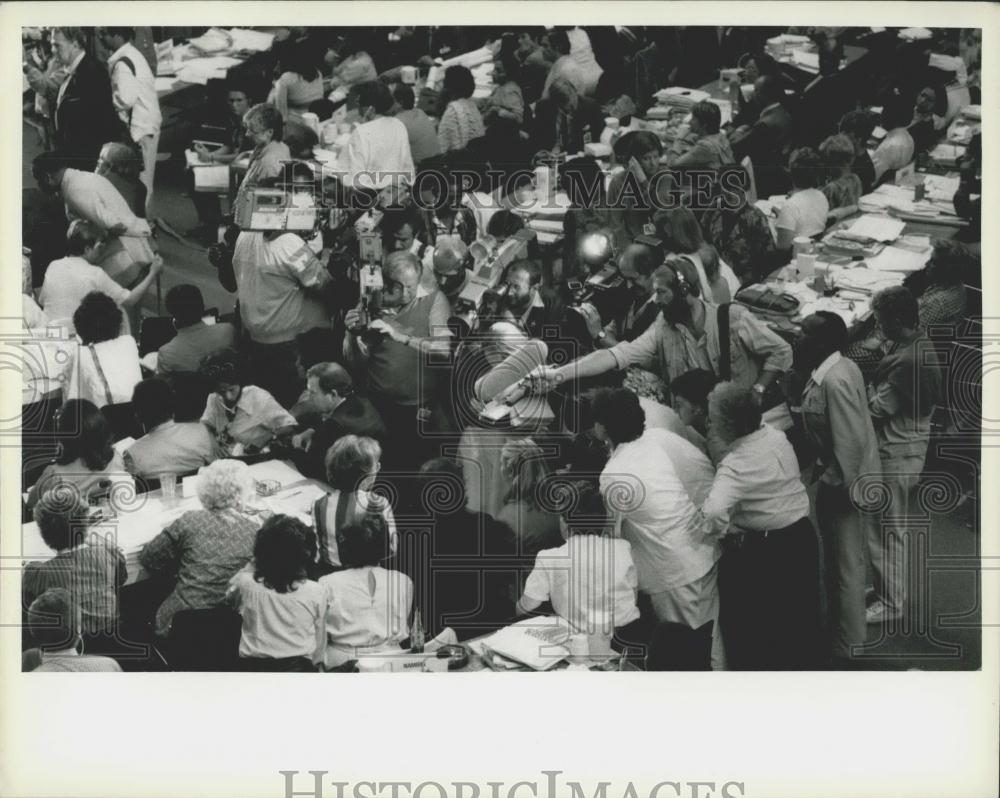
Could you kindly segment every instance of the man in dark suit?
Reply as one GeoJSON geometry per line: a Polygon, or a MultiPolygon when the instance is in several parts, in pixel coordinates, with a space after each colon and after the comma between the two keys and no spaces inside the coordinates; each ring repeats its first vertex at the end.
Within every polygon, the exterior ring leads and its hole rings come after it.
{"type": "Polygon", "coordinates": [[[790,184],[785,167],[792,134],[792,117],[782,104],[785,98],[781,80],[774,76],[762,76],[755,83],[755,95],[761,111],[756,122],[748,128],[738,130],[731,135],[731,144],[737,162],[748,156],[752,162],[757,193],[762,198],[786,192],[790,184]]]}
{"type": "Polygon", "coordinates": [[[56,55],[70,73],[57,92],[55,116],[55,142],[58,150],[77,159],[73,167],[85,171],[93,171],[103,144],[118,138],[120,124],[113,105],[110,78],[106,68],[86,52],[86,33],[80,27],[57,27],[54,31],[52,41],[56,55]]]}
{"type": "Polygon", "coordinates": [[[385,447],[387,434],[385,425],[378,412],[369,400],[354,393],[353,379],[346,369],[335,363],[328,362],[315,364],[307,372],[307,393],[309,403],[319,418],[312,427],[293,436],[293,445],[297,451],[293,455],[296,464],[305,476],[325,480],[325,456],[331,445],[342,436],[349,434],[371,437],[385,447]]]}
{"type": "Polygon", "coordinates": [[[586,143],[598,143],[604,128],[604,115],[600,107],[593,101],[580,95],[569,80],[556,78],[549,88],[549,96],[536,103],[534,131],[532,138],[535,151],[559,149],[570,154],[582,151],[586,143]]]}

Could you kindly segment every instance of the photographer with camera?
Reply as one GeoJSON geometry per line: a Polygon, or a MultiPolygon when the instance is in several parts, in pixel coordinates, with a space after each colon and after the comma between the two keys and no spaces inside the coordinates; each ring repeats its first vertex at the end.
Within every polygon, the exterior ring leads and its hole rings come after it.
{"type": "Polygon", "coordinates": [[[606,324],[597,314],[586,317],[588,330],[597,349],[607,349],[622,341],[632,341],[639,337],[655,320],[659,312],[653,289],[653,272],[663,263],[663,252],[648,244],[636,242],[627,246],[618,259],[618,271],[625,284],[630,301],[626,309],[615,314],[606,324]]]}
{"type": "Polygon", "coordinates": [[[422,266],[416,256],[406,251],[396,251],[387,256],[381,268],[383,287],[379,295],[345,314],[345,324],[350,334],[345,341],[345,358],[365,366],[369,396],[384,421],[399,461],[392,464],[396,468],[416,468],[425,459],[420,431],[428,425],[439,429],[443,422],[443,416],[437,402],[440,369],[431,365],[436,361],[447,362],[450,355],[449,306],[446,297],[437,290],[428,290],[422,283],[422,266]]]}
{"type": "Polygon", "coordinates": [[[302,336],[317,329],[332,335],[326,299],[332,280],[319,258],[322,248],[322,238],[318,230],[294,232],[290,230],[267,231],[243,229],[236,238],[232,260],[243,330],[248,341],[248,352],[256,384],[272,393],[284,407],[291,407],[305,385],[299,367],[302,336]]]}

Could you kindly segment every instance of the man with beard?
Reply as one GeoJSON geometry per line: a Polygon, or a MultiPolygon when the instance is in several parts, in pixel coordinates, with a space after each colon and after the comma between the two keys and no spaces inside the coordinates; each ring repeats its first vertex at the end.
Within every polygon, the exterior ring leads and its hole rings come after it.
{"type": "Polygon", "coordinates": [[[544,367],[535,373],[535,382],[542,391],[566,381],[598,376],[612,370],[637,366],[656,373],[667,385],[675,377],[693,369],[705,369],[722,376],[726,370],[721,362],[720,331],[720,311],[728,314],[730,346],[729,379],[742,387],[751,389],[759,402],[766,391],[792,364],[792,347],[741,305],[718,306],[701,298],[699,277],[692,263],[676,257],[661,266],[653,274],[653,290],[662,315],[637,339],[619,343],[609,349],[601,349],[560,367],[544,367]]]}
{"type": "Polygon", "coordinates": [[[620,341],[634,341],[651,326],[660,312],[653,289],[653,272],[662,262],[662,253],[647,244],[634,243],[627,246],[619,258],[619,272],[624,281],[631,300],[625,312],[601,328],[592,328],[593,322],[588,318],[588,329],[593,337],[595,348],[610,349],[620,341]]]}
{"type": "Polygon", "coordinates": [[[504,314],[505,319],[514,322],[532,338],[542,338],[544,328],[557,324],[561,321],[563,308],[555,295],[541,287],[542,275],[540,267],[533,260],[523,259],[512,262],[506,273],[506,282],[508,286],[504,314]]]}
{"type": "Polygon", "coordinates": [[[842,317],[829,312],[821,311],[805,318],[795,350],[795,370],[809,375],[802,397],[802,419],[807,432],[818,448],[817,469],[819,484],[816,496],[816,514],[825,550],[826,582],[828,594],[828,631],[834,663],[849,663],[853,648],[865,642],[865,582],[866,576],[865,521],[851,494],[851,487],[859,477],[878,473],[880,467],[876,436],[869,409],[862,373],[856,364],[840,354],[847,341],[847,329],[842,317]]]}

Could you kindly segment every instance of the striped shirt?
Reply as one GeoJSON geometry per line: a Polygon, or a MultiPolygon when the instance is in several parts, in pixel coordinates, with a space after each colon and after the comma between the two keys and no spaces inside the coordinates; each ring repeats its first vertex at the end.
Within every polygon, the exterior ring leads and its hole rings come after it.
{"type": "Polygon", "coordinates": [[[27,563],[24,568],[22,590],[25,607],[49,588],[63,588],[69,591],[81,613],[81,630],[86,633],[98,633],[113,630],[118,618],[117,588],[126,581],[127,574],[125,558],[121,551],[102,541],[95,540],[59,553],[50,560],[27,563]]]}

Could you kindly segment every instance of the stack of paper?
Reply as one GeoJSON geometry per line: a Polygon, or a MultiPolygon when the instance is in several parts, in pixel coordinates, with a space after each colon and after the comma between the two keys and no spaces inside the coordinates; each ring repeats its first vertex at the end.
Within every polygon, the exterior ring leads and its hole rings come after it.
{"type": "Polygon", "coordinates": [[[925,266],[932,252],[930,248],[922,252],[916,252],[906,249],[893,246],[887,246],[876,256],[866,261],[869,269],[880,271],[908,273],[920,270],[925,266]]]}
{"type": "Polygon", "coordinates": [[[659,104],[689,109],[696,103],[710,99],[710,95],[706,92],[699,90],[675,86],[662,89],[653,94],[659,104]]]}
{"type": "Polygon", "coordinates": [[[875,241],[884,242],[893,241],[901,235],[906,225],[902,221],[885,216],[881,216],[870,214],[866,214],[858,218],[847,230],[853,235],[871,239],[875,241]]]}
{"type": "Polygon", "coordinates": [[[232,50],[240,52],[263,52],[269,50],[273,43],[275,37],[273,33],[269,33],[244,29],[235,28],[228,31],[232,41],[232,50]]]}
{"type": "Polygon", "coordinates": [[[184,62],[177,72],[177,78],[185,82],[204,85],[211,79],[224,79],[229,69],[236,65],[242,63],[240,59],[234,57],[221,55],[209,57],[192,59],[184,62]]]}
{"type": "Polygon", "coordinates": [[[871,295],[886,287],[901,284],[904,275],[900,272],[892,272],[878,271],[865,268],[844,269],[833,276],[834,287],[854,290],[867,295],[871,295]]]}
{"type": "Polygon", "coordinates": [[[936,163],[944,165],[955,165],[959,157],[965,155],[966,147],[962,145],[949,143],[939,143],[928,153],[931,159],[936,163]]]}

